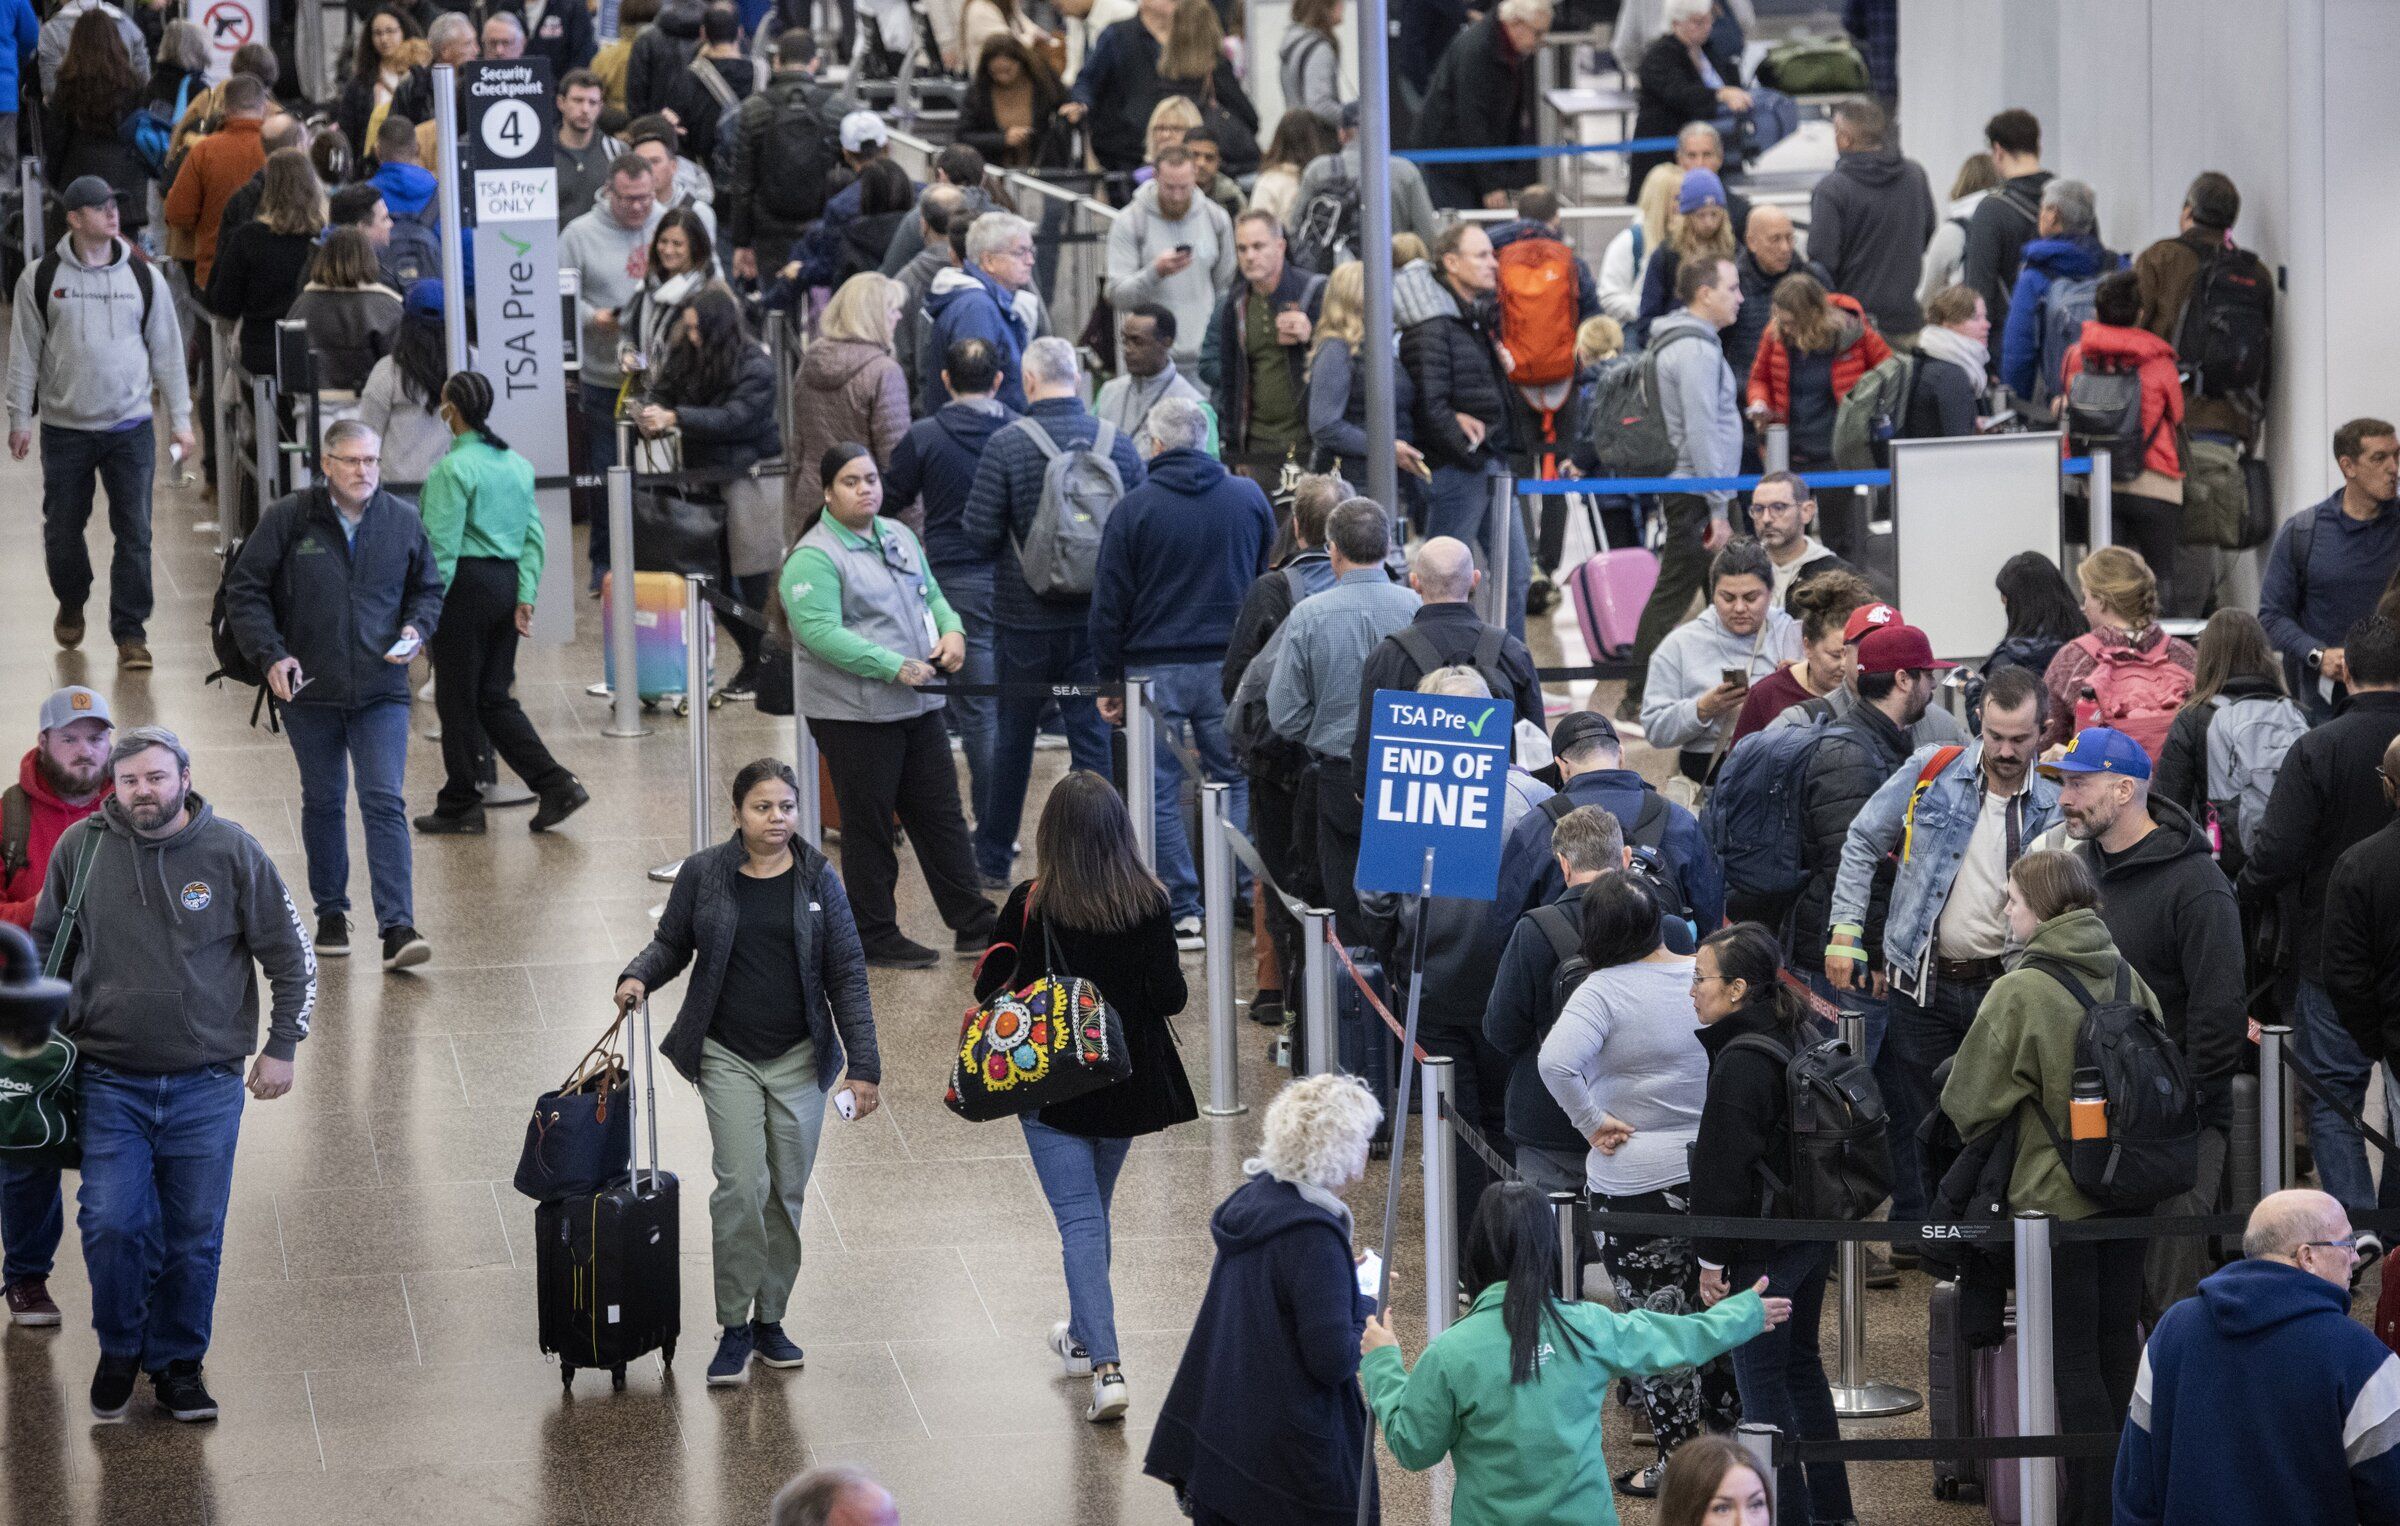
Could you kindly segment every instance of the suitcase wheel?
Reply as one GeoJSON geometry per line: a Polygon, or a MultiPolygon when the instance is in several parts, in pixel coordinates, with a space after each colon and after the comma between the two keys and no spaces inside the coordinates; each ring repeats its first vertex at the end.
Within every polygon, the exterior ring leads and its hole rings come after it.
{"type": "Polygon", "coordinates": [[[560,1368],[562,1384],[562,1388],[571,1393],[576,1369],[572,1365],[562,1362],[560,1368]]]}
{"type": "Polygon", "coordinates": [[[620,1364],[611,1368],[612,1390],[622,1392],[626,1387],[626,1368],[620,1364]]]}
{"type": "Polygon", "coordinates": [[[663,1367],[671,1369],[676,1344],[674,1338],[669,1338],[663,1345],[661,1353],[663,1367]]]}

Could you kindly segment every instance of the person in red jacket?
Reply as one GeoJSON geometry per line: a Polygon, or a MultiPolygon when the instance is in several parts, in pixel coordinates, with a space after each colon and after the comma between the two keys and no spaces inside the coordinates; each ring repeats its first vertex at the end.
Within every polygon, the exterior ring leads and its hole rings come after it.
{"type": "MultiPolygon", "coordinates": [[[[1838,405],[1861,377],[1890,357],[1889,347],[1852,296],[1828,292],[1813,276],[1795,271],[1776,284],[1771,300],[1772,315],[1752,364],[1746,387],[1751,427],[1761,434],[1770,422],[1789,426],[1789,467],[1796,472],[1823,470],[1833,466],[1832,438],[1838,405]]],[[[1834,554],[1854,562],[1860,560],[1866,526],[1853,494],[1832,494],[1820,507],[1820,533],[1834,554]]]]}
{"type": "Polygon", "coordinates": [[[2080,339],[2067,350],[2062,366],[2069,410],[2073,405],[2073,383],[2087,368],[2135,367],[2141,384],[2141,472],[2129,480],[2119,475],[2114,485],[2111,543],[2136,548],[2157,576],[2161,608],[2172,608],[2170,581],[2180,543],[2183,481],[2179,441],[2184,422],[2185,402],[2174,344],[2138,326],[2141,301],[2139,277],[2127,269],[2104,276],[2095,293],[2094,317],[2084,324],[2080,339]]]}
{"type": "MultiPolygon", "coordinates": [[[[19,782],[0,795],[0,918],[29,929],[55,844],[69,827],[97,811],[112,789],[107,764],[114,727],[105,697],[88,688],[73,685],[51,694],[40,707],[38,740],[21,761],[19,782]]],[[[26,1327],[57,1327],[62,1315],[45,1288],[64,1226],[59,1169],[56,1165],[0,1164],[0,1245],[6,1249],[0,1268],[10,1320],[26,1327]]]]}

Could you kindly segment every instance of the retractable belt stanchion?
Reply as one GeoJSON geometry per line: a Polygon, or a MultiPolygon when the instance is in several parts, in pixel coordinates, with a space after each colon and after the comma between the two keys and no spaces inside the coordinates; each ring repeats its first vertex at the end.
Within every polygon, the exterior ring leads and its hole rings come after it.
{"type": "Polygon", "coordinates": [[[1228,824],[1230,785],[1210,781],[1200,788],[1200,806],[1204,939],[1204,975],[1208,991],[1209,1096],[1204,1112],[1212,1117],[1231,1117],[1246,1111],[1239,1098],[1239,1058],[1234,995],[1233,946],[1236,885],[1231,848],[1225,834],[1228,824]]]}
{"type": "MultiPolygon", "coordinates": [[[[1841,1285],[1838,1318],[1837,1374],[1830,1390],[1836,1414],[1847,1419],[1906,1414],[1922,1406],[1922,1396],[1908,1388],[1867,1378],[1864,1369],[1866,1264],[1868,1259],[1866,1242],[1851,1240],[1840,1243],[1837,1254],[1841,1285]]],[[[1866,1052],[1863,1015],[1843,1010],[1837,1024],[1840,1040],[1862,1058],[1866,1052]]]]}
{"type": "Polygon", "coordinates": [[[1506,473],[1492,477],[1484,543],[1474,549],[1480,553],[1485,573],[1472,598],[1478,615],[1485,623],[1505,629],[1508,623],[1510,592],[1510,561],[1516,526],[1514,478],[1506,473]]]}
{"type": "MultiPolygon", "coordinates": [[[[1428,1341],[1445,1331],[1455,1318],[1458,1275],[1458,1247],[1456,1241],[1456,1142],[1452,1117],[1455,1092],[1455,1061],[1449,1056],[1428,1056],[1420,1063],[1424,1082],[1421,1099],[1423,1193],[1426,1252],[1426,1321],[1428,1341]]],[[[1401,1065],[1409,1064],[1409,1056],[1402,1055],[1401,1065]]]]}
{"type": "Polygon", "coordinates": [[[2088,545],[2093,548],[2113,543],[2113,479],[2110,451],[2095,448],[2090,454],[2089,488],[2088,545]]]}
{"type": "Polygon", "coordinates": [[[1763,1422],[1744,1421],[1736,1428],[1735,1439],[1748,1458],[1756,1474],[1762,1481],[1775,1479],[1776,1475],[1774,1452],[1776,1438],[1780,1433],[1777,1427],[1763,1422]]]}
{"type": "Polygon", "coordinates": [[[1123,725],[1126,749],[1126,803],[1132,823],[1138,855],[1146,869],[1157,872],[1156,823],[1156,718],[1151,706],[1151,680],[1128,676],[1123,684],[1123,725]]]}
{"type": "Polygon", "coordinates": [[[233,439],[234,397],[229,364],[231,326],[224,321],[204,316],[200,319],[206,344],[210,400],[215,445],[214,474],[216,493],[214,526],[220,555],[229,552],[239,533],[239,467],[233,439]]]}
{"type": "Polygon", "coordinates": [[[37,267],[46,252],[47,243],[44,212],[44,169],[41,155],[26,155],[20,160],[19,185],[23,256],[27,268],[37,267]]]}
{"type": "MultiPolygon", "coordinates": [[[[708,682],[709,678],[708,645],[710,608],[704,596],[709,579],[702,574],[687,574],[684,620],[686,670],[685,683],[690,732],[690,776],[688,781],[690,812],[690,853],[698,853],[710,845],[710,756],[708,682]]],[[[649,870],[651,880],[672,881],[683,864],[683,859],[649,870]]]]}
{"type": "Polygon", "coordinates": [[[254,464],[261,515],[272,500],[280,496],[279,428],[275,382],[270,376],[254,376],[250,380],[254,457],[254,464]]]}
{"type": "Polygon", "coordinates": [[[1332,911],[1312,908],[1299,913],[1304,954],[1300,1064],[1295,1067],[1297,1075],[1312,1076],[1337,1070],[1333,990],[1333,963],[1327,945],[1334,924],[1332,911]]]}
{"type": "MultiPolygon", "coordinates": [[[[2017,1418],[2019,1438],[2049,1437],[2057,1433],[2053,1351],[2053,1218],[2035,1211],[2015,1214],[2017,1418]]],[[[2019,1458],[2021,1507],[2020,1526],[2058,1526],[2058,1462],[2052,1458],[2019,1458]]]]}
{"type": "Polygon", "coordinates": [[[637,738],[650,734],[641,720],[635,565],[632,524],[632,472],[623,460],[606,473],[606,512],[609,538],[609,584],[608,588],[609,652],[614,678],[611,719],[603,735],[616,738],[637,738]]]}
{"type": "Polygon", "coordinates": [[[1577,1235],[1575,1224],[1579,1194],[1567,1191],[1555,1191],[1549,1194],[1557,1232],[1559,1256],[1559,1277],[1558,1296],[1562,1301],[1573,1302],[1579,1299],[1581,1290],[1577,1235]]]}
{"type": "Polygon", "coordinates": [[[1761,453],[1763,470],[1767,472],[1789,471],[1790,467],[1789,426],[1784,424],[1769,424],[1763,432],[1761,453]]]}
{"type": "Polygon", "coordinates": [[[2283,1058],[2292,1030],[2289,1026],[2280,1024],[2261,1027],[2258,1082],[2260,1197],[2282,1190],[2292,1185],[2291,1111],[2283,1058]]]}
{"type": "Polygon", "coordinates": [[[797,828],[803,840],[821,852],[824,845],[824,831],[818,750],[800,703],[803,680],[799,651],[796,642],[789,658],[792,666],[792,678],[795,775],[798,781],[797,828]]]}

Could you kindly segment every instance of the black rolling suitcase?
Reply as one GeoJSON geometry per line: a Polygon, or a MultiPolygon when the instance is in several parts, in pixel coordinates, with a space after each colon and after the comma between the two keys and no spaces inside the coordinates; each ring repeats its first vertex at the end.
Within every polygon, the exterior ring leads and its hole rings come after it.
{"type": "MultiPolygon", "coordinates": [[[[1379,1159],[1388,1155],[1398,1079],[1398,1040],[1369,1004],[1346,969],[1334,960],[1336,1067],[1365,1081],[1385,1112],[1372,1137],[1371,1154],[1379,1159]]],[[[1348,949],[1352,961],[1388,1008],[1394,1005],[1392,987],[1373,951],[1354,945],[1348,949]]]]}
{"type": "Polygon", "coordinates": [[[609,1369],[615,1389],[624,1389],[628,1364],[656,1350],[671,1367],[680,1321],[677,1178],[658,1169],[653,1048],[647,1001],[640,1012],[644,1091],[634,1124],[647,1124],[648,1168],[642,1168],[638,1151],[629,1178],[592,1195],[538,1204],[534,1213],[540,1350],[559,1357],[562,1385],[570,1390],[579,1368],[609,1369]]]}

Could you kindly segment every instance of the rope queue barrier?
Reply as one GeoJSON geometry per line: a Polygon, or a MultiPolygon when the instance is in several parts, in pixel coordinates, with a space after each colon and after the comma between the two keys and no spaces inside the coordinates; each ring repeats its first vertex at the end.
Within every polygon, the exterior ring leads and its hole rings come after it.
{"type": "Polygon", "coordinates": [[[1512,145],[1466,148],[1392,150],[1391,157],[1422,165],[1442,165],[1496,163],[1602,154],[1625,154],[1676,151],[1677,140],[1672,136],[1629,139],[1615,142],[1590,144],[1512,145]]]}
{"type": "MultiPolygon", "coordinates": [[[[1579,495],[1609,497],[1751,491],[1759,485],[1764,473],[1711,477],[1544,478],[1518,477],[1513,490],[1521,496],[1556,496],[1579,495]]],[[[1889,469],[1810,471],[1798,474],[1812,488],[1868,488],[1889,486],[1893,478],[1889,469]]],[[[2060,463],[2061,476],[2089,476],[2092,472],[2092,457],[2065,457],[2060,463]]]]}

